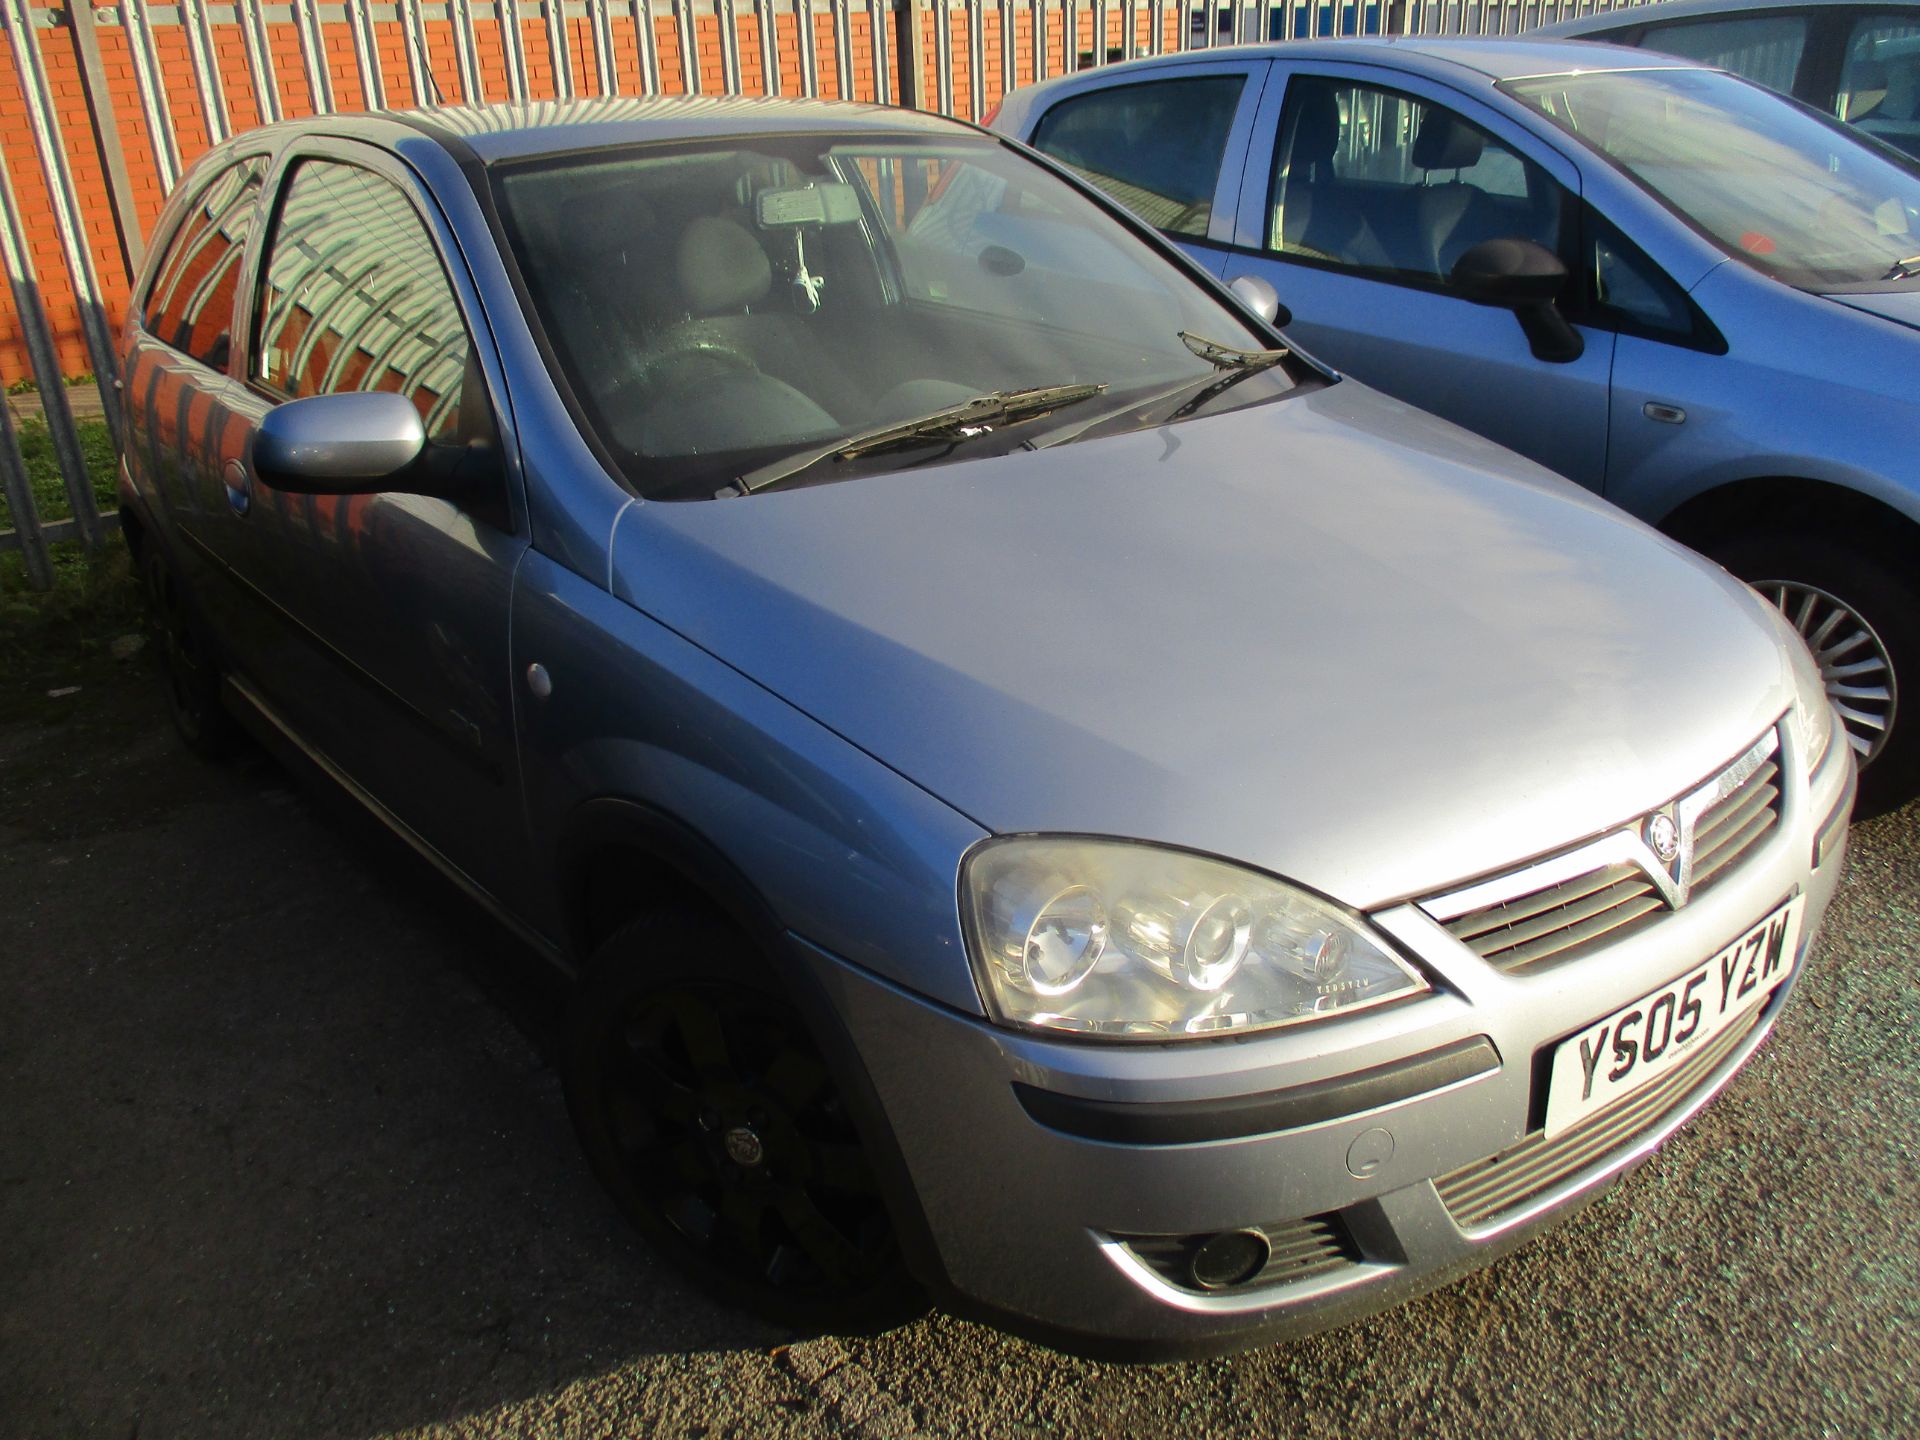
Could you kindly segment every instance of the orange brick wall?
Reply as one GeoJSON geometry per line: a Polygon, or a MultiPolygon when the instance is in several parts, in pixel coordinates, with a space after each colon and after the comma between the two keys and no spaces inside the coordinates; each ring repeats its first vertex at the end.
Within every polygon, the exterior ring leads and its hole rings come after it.
{"type": "MultiPolygon", "coordinates": [[[[90,370],[74,291],[57,234],[53,207],[32,134],[12,35],[0,75],[0,139],[62,368],[69,376],[90,370]]],[[[105,180],[92,138],[72,28],[64,26],[36,30],[87,238],[111,325],[120,324],[129,285],[117,244],[105,180]]],[[[96,30],[140,228],[150,230],[165,197],[137,86],[128,28],[98,22],[96,30]]],[[[209,146],[209,124],[199,96],[186,27],[151,21],[158,75],[183,168],[209,146]]],[[[233,132],[266,120],[254,87],[241,25],[212,23],[212,51],[233,132]]],[[[269,26],[269,53],[282,114],[291,117],[314,113],[298,27],[289,22],[269,26]]],[[[321,26],[326,68],[338,111],[367,108],[350,25],[341,20],[321,26]]],[[[388,104],[398,109],[415,104],[404,26],[397,18],[369,24],[388,104]]],[[[473,53],[484,100],[510,99],[506,48],[499,18],[475,16],[473,53]]],[[[530,97],[543,99],[556,93],[553,59],[545,20],[522,17],[519,26],[530,97]]],[[[424,23],[433,78],[446,103],[465,102],[451,20],[424,23]]],[[[622,5],[612,18],[614,60],[621,94],[644,94],[639,33],[630,9],[622,5]]],[[[588,18],[569,17],[564,28],[576,95],[604,94],[588,18]]],[[[853,99],[877,98],[871,15],[857,10],[848,19],[853,99]]],[[[736,0],[740,85],[746,94],[765,93],[758,19],[749,0],[736,0]]],[[[952,100],[955,114],[969,116],[972,92],[965,4],[956,0],[951,9],[952,100]]],[[[704,14],[695,21],[701,91],[725,91],[719,17],[704,14]]],[[[822,11],[812,18],[819,95],[840,96],[839,63],[832,15],[822,11]]],[[[9,294],[0,300],[0,384],[32,374],[9,294]]],[[[1000,11],[986,13],[979,87],[983,112],[1002,97],[1000,11]]],[[[778,14],[779,91],[788,97],[802,94],[799,16],[778,14]]],[[[662,93],[683,91],[677,26],[663,15],[654,21],[662,93]]],[[[927,61],[919,92],[928,109],[938,103],[937,10],[919,17],[927,61]]],[[[1031,10],[1015,0],[1016,84],[1035,76],[1031,10]]],[[[898,102],[905,57],[893,16],[888,17],[889,90],[898,102]]],[[[1048,12],[1049,75],[1063,70],[1064,16],[1048,12]]],[[[1144,1],[1138,6],[1137,53],[1150,50],[1151,10],[1144,1]]],[[[1076,34],[1082,55],[1094,44],[1093,11],[1082,8],[1076,34]]],[[[1124,20],[1116,4],[1108,19],[1108,47],[1120,48],[1124,20]]],[[[1166,49],[1178,45],[1179,6],[1166,6],[1166,49]]],[[[50,0],[27,0],[36,11],[64,8],[50,0]]]]}

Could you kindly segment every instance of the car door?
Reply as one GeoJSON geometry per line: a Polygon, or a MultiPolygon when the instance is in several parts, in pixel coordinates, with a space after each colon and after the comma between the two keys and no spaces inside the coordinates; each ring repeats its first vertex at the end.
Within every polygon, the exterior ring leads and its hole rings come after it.
{"type": "Polygon", "coordinates": [[[228,156],[186,177],[175,213],[155,239],[160,254],[145,291],[135,299],[123,368],[127,466],[151,487],[167,557],[223,652],[245,661],[251,654],[243,604],[218,556],[235,540],[228,523],[233,517],[218,484],[224,461],[244,448],[250,402],[244,382],[231,376],[236,316],[270,157],[263,151],[228,156]]]}
{"type": "Polygon", "coordinates": [[[1369,385],[1461,424],[1597,490],[1604,483],[1612,332],[1577,325],[1583,349],[1573,360],[1538,359],[1513,312],[1468,301],[1446,278],[1460,255],[1480,241],[1510,237],[1532,240],[1570,260],[1580,173],[1565,156],[1470,97],[1374,66],[1278,62],[1265,90],[1237,209],[1234,240],[1222,278],[1255,275],[1270,281],[1293,316],[1286,332],[1306,350],[1369,385]]]}
{"type": "Polygon", "coordinates": [[[1098,72],[1034,114],[1025,139],[1141,216],[1216,276],[1220,274],[1231,238],[1232,214],[1269,64],[1264,58],[1238,58],[1130,69],[1113,81],[1103,81],[1098,72]]]}
{"type": "Polygon", "coordinates": [[[386,153],[346,142],[318,140],[295,145],[279,158],[269,185],[273,199],[244,316],[245,433],[232,433],[209,509],[224,508],[230,539],[219,551],[246,595],[257,634],[247,681],[298,738],[487,891],[504,898],[516,873],[523,833],[509,679],[508,620],[514,570],[527,545],[508,435],[505,397],[477,298],[444,219],[408,169],[386,153]],[[482,477],[456,501],[408,492],[325,497],[275,490],[252,471],[246,438],[274,405],[347,390],[394,390],[416,400],[432,445],[466,448],[482,477]]]}

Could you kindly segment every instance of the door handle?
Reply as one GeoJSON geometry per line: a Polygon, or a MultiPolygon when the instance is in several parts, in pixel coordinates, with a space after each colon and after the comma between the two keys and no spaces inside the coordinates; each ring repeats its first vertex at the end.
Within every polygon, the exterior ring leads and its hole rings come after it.
{"type": "Polygon", "coordinates": [[[224,467],[223,480],[227,501],[235,514],[244,516],[249,512],[251,503],[251,476],[240,460],[229,460],[224,467]]]}

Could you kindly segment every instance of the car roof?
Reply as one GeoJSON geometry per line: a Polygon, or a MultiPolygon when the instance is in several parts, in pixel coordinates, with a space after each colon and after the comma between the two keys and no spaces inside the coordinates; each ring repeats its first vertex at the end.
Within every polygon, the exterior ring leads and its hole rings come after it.
{"type": "Polygon", "coordinates": [[[1518,78],[1604,70],[1631,70],[1704,68],[1698,62],[1633,48],[1577,41],[1504,38],[1395,36],[1271,42],[1194,50],[1080,71],[1024,88],[1037,93],[1070,86],[1094,76],[1118,75],[1138,69],[1212,63],[1235,57],[1380,64],[1457,83],[1464,70],[1495,82],[1518,78]]]}
{"type": "Polygon", "coordinates": [[[977,133],[975,127],[944,117],[892,107],[850,102],[753,97],[617,96],[312,117],[283,122],[254,133],[286,137],[327,133],[391,146],[425,137],[485,163],[643,142],[772,133],[946,134],[956,137],[977,133]]]}
{"type": "Polygon", "coordinates": [[[1627,5],[1546,26],[1530,33],[1548,37],[1575,36],[1692,17],[1710,18],[1776,10],[1791,11],[1828,8],[1909,9],[1920,8],[1915,0],[1665,0],[1651,5],[1627,5]]]}

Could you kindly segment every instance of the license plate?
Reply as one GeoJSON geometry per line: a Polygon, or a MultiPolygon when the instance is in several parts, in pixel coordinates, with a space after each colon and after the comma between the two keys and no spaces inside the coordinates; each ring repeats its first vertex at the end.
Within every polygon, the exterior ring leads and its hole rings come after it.
{"type": "Polygon", "coordinates": [[[1789,976],[1794,964],[1805,897],[1793,898],[1705,962],[1562,1043],[1554,1050],[1544,1134],[1553,1136],[1679,1064],[1717,1034],[1760,1005],[1789,976]]]}

